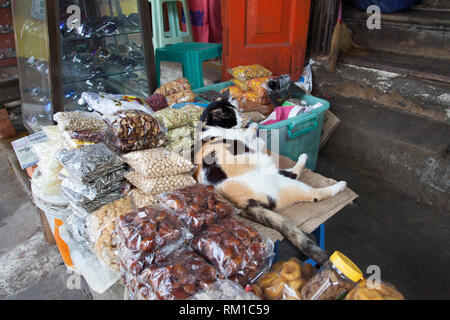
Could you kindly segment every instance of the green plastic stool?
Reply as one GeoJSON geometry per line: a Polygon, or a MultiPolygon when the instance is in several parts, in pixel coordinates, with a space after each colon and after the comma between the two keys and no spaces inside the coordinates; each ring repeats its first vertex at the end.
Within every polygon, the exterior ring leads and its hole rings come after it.
{"type": "Polygon", "coordinates": [[[153,35],[153,41],[154,49],[165,47],[166,45],[184,42],[192,42],[193,40],[192,25],[191,25],[189,9],[186,0],[148,0],[151,4],[153,35]],[[181,31],[180,24],[180,20],[177,2],[182,2],[183,10],[186,21],[186,32],[181,31]],[[169,26],[170,30],[167,32],[164,31],[164,20],[163,3],[167,3],[168,16],[169,20],[169,26]]]}
{"type": "Polygon", "coordinates": [[[203,62],[210,59],[221,57],[222,53],[222,45],[220,44],[190,42],[192,43],[180,43],[165,47],[156,49],[156,59],[155,57],[157,82],[158,88],[160,85],[160,71],[161,67],[160,65],[162,61],[177,62],[182,64],[183,70],[183,76],[188,79],[193,89],[196,89],[204,87],[203,67],[203,62]]]}

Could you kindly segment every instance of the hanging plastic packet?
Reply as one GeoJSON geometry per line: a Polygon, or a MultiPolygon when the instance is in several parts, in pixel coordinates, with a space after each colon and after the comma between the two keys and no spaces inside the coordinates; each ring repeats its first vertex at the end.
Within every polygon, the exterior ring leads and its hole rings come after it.
{"type": "Polygon", "coordinates": [[[293,98],[302,99],[306,93],[294,83],[289,75],[286,74],[274,79],[270,79],[267,83],[267,91],[270,101],[275,108],[283,105],[286,100],[293,98]]]}
{"type": "Polygon", "coordinates": [[[310,93],[312,92],[313,88],[313,83],[312,66],[315,62],[315,60],[311,59],[309,63],[304,69],[304,71],[300,79],[301,80],[295,83],[298,87],[299,87],[310,93]]]}

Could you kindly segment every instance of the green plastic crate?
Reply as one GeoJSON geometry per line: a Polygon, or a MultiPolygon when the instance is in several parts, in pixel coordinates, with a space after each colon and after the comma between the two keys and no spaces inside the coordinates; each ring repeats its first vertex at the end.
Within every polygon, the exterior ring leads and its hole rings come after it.
{"type": "MultiPolygon", "coordinates": [[[[297,161],[301,154],[306,153],[308,156],[307,168],[315,171],[316,168],[323,126],[324,114],[331,107],[328,101],[309,95],[305,95],[304,98],[310,105],[314,105],[320,102],[323,106],[314,110],[310,113],[305,114],[267,126],[261,125],[259,127],[261,136],[267,135],[267,144],[269,150],[276,151],[281,155],[297,161]],[[279,133],[278,150],[273,150],[272,143],[272,131],[277,129],[279,133]]],[[[234,84],[229,81],[216,84],[206,87],[194,90],[194,93],[199,93],[211,90],[220,91],[234,84]]],[[[200,102],[209,102],[202,99],[197,98],[200,102]]]]}
{"type": "Polygon", "coordinates": [[[259,125],[260,135],[264,136],[267,135],[267,141],[268,149],[281,155],[297,161],[300,155],[304,153],[308,155],[308,161],[306,165],[309,169],[314,170],[316,169],[321,137],[323,128],[324,114],[331,107],[328,101],[306,94],[304,98],[311,106],[321,102],[323,106],[314,110],[310,113],[300,115],[296,117],[270,125],[259,125]],[[271,140],[274,130],[278,130],[279,138],[277,151],[272,144],[277,142],[271,140]]]}

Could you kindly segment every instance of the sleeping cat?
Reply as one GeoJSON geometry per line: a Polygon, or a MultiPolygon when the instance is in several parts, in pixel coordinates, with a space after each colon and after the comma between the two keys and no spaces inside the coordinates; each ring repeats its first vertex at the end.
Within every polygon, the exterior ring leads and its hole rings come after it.
{"type": "Polygon", "coordinates": [[[239,114],[230,102],[222,100],[211,104],[206,110],[202,117],[204,125],[201,137],[203,144],[201,148],[195,155],[195,162],[198,166],[195,175],[198,182],[203,184],[215,186],[216,190],[238,207],[243,209],[241,215],[278,230],[304,253],[319,263],[325,262],[329,257],[291,221],[276,213],[300,202],[316,202],[330,198],[346,188],[346,182],[340,182],[325,188],[313,188],[298,180],[302,173],[308,158],[306,154],[302,154],[293,168],[286,170],[279,170],[276,161],[267,151],[265,141],[257,136],[258,124],[251,124],[248,129],[239,129],[239,114]]]}

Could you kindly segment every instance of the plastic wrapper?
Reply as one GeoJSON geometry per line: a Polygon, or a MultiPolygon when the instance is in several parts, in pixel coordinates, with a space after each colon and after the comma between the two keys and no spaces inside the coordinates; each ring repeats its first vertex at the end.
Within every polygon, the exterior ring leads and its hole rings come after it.
{"type": "Polygon", "coordinates": [[[244,93],[243,98],[244,101],[256,103],[263,105],[269,104],[271,102],[270,101],[267,95],[267,91],[265,89],[259,88],[259,89],[251,91],[244,93]]]}
{"type": "Polygon", "coordinates": [[[239,104],[239,108],[240,112],[244,113],[249,112],[258,112],[266,116],[268,116],[272,113],[274,109],[272,105],[271,104],[263,105],[258,103],[243,101],[242,100],[239,104]]]}
{"type": "MultiPolygon", "coordinates": [[[[84,189],[88,190],[86,194],[99,193],[107,187],[120,181],[124,184],[123,182],[125,174],[128,170],[121,166],[119,169],[110,173],[100,177],[96,180],[89,183],[85,183],[81,180],[77,179],[77,177],[70,175],[64,168],[59,175],[60,179],[64,180],[69,179],[71,184],[76,185],[72,188],[68,187],[76,192],[79,192],[76,190],[83,190],[84,189]]],[[[91,198],[89,196],[85,195],[87,198],[91,198]]],[[[83,193],[82,191],[78,193],[83,193]]]]}
{"type": "Polygon", "coordinates": [[[145,193],[152,194],[157,194],[191,186],[196,184],[196,180],[189,174],[182,174],[174,176],[167,176],[159,178],[149,178],[139,174],[139,173],[133,171],[126,174],[125,176],[128,181],[136,187],[145,193]]]}
{"type": "Polygon", "coordinates": [[[165,131],[161,127],[156,119],[150,114],[137,110],[130,110],[128,111],[119,111],[107,117],[107,122],[115,137],[122,139],[139,139],[151,137],[157,137],[163,135],[165,131]]]}
{"type": "Polygon", "coordinates": [[[197,232],[190,244],[192,249],[204,257],[223,273],[227,277],[244,287],[263,272],[270,266],[274,248],[273,242],[268,239],[263,239],[256,230],[233,217],[229,217],[220,220],[211,226],[197,232]]]}
{"type": "Polygon", "coordinates": [[[191,137],[194,132],[194,128],[190,126],[184,126],[169,130],[166,135],[169,142],[177,141],[187,137],[191,137]]]}
{"type": "Polygon", "coordinates": [[[258,64],[254,64],[254,65],[243,66],[239,66],[228,70],[228,71],[234,78],[239,80],[241,81],[245,81],[256,78],[267,77],[272,75],[272,72],[258,64]]]}
{"type": "Polygon", "coordinates": [[[72,206],[82,214],[87,213],[91,213],[97,210],[103,206],[112,202],[118,199],[122,196],[122,185],[117,188],[111,190],[95,200],[91,200],[67,188],[61,187],[61,192],[62,194],[72,206]]]}
{"type": "Polygon", "coordinates": [[[62,150],[56,153],[56,159],[65,167],[69,174],[77,177],[84,182],[91,182],[119,169],[123,168],[124,164],[123,160],[115,153],[104,144],[101,143],[74,150],[62,150]]]}
{"type": "Polygon", "coordinates": [[[157,112],[152,115],[157,119],[159,123],[169,130],[172,129],[179,127],[184,126],[189,124],[190,119],[188,114],[179,109],[167,108],[157,112]]]}
{"type": "Polygon", "coordinates": [[[188,136],[180,140],[177,140],[170,143],[167,147],[167,149],[173,152],[179,153],[183,153],[185,150],[187,154],[188,153],[192,151],[191,150],[195,143],[194,144],[194,140],[192,137],[188,136]]]}
{"type": "Polygon", "coordinates": [[[357,286],[348,293],[345,300],[366,300],[364,301],[373,300],[405,300],[404,296],[396,289],[393,285],[385,283],[380,283],[378,288],[369,288],[365,280],[360,282],[357,286]]]}
{"type": "Polygon", "coordinates": [[[158,178],[168,176],[172,176],[184,173],[190,172],[195,168],[191,161],[186,159],[178,154],[162,148],[155,148],[157,149],[146,150],[129,153],[121,157],[133,170],[142,175],[151,178],[158,178]]]}
{"type": "Polygon", "coordinates": [[[88,184],[85,185],[76,183],[76,182],[69,178],[66,178],[62,180],[61,186],[88,199],[92,201],[99,198],[108,193],[117,190],[118,188],[122,188],[125,179],[123,175],[121,180],[116,180],[114,183],[107,185],[102,189],[94,187],[88,184]]]}
{"type": "Polygon", "coordinates": [[[59,126],[44,126],[46,127],[42,127],[42,131],[45,133],[49,140],[54,141],[55,141],[58,143],[60,143],[61,139],[61,132],[58,127],[59,126]]]}
{"type": "Polygon", "coordinates": [[[39,160],[39,166],[41,173],[50,179],[54,178],[56,179],[58,175],[63,168],[57,159],[55,159],[55,153],[60,149],[61,145],[61,141],[52,140],[42,143],[34,144],[33,149],[39,160]]]}
{"type": "Polygon", "coordinates": [[[184,90],[186,91],[181,91],[167,97],[168,105],[171,107],[176,104],[183,103],[187,103],[194,102],[196,97],[195,93],[193,91],[189,90],[184,90]]]}
{"type": "Polygon", "coordinates": [[[68,228],[72,235],[76,241],[82,242],[89,248],[93,251],[94,245],[91,236],[91,228],[89,216],[88,218],[84,219],[75,214],[71,214],[65,221],[68,228]]]}
{"type": "Polygon", "coordinates": [[[169,262],[161,265],[151,266],[144,270],[139,277],[139,282],[148,286],[156,295],[159,300],[184,300],[194,295],[198,292],[205,289],[219,280],[224,278],[216,268],[211,265],[202,257],[190,251],[186,251],[169,262]]]}
{"type": "Polygon", "coordinates": [[[150,206],[158,203],[158,200],[157,195],[147,194],[143,192],[138,189],[133,189],[129,194],[136,208],[140,208],[150,206]]]}
{"type": "Polygon", "coordinates": [[[311,58],[309,64],[305,67],[302,75],[299,82],[294,83],[308,92],[311,93],[313,89],[313,84],[312,65],[316,62],[312,59],[311,58]]]}
{"type": "Polygon", "coordinates": [[[132,203],[130,197],[126,197],[117,200],[109,204],[103,206],[98,210],[92,213],[90,217],[91,221],[91,231],[90,235],[91,239],[94,244],[94,250],[98,257],[102,262],[113,270],[118,272],[120,271],[118,259],[116,253],[117,247],[116,249],[117,243],[115,235],[116,222],[119,217],[132,211],[133,211],[132,203]]]}
{"type": "Polygon", "coordinates": [[[139,110],[151,114],[154,112],[148,105],[143,98],[132,96],[121,95],[107,94],[100,94],[89,92],[83,92],[82,97],[90,107],[102,115],[107,116],[114,113],[118,111],[139,110]]]}
{"type": "Polygon", "coordinates": [[[93,113],[76,111],[74,112],[59,112],[54,115],[54,119],[58,124],[58,128],[62,131],[95,131],[105,129],[106,125],[102,119],[97,115],[93,113]]]}
{"type": "Polygon", "coordinates": [[[238,79],[232,79],[231,82],[235,85],[239,87],[242,91],[246,92],[252,90],[252,88],[247,85],[247,81],[241,81],[238,79]]]}
{"type": "Polygon", "coordinates": [[[187,105],[183,107],[180,110],[188,115],[189,119],[189,125],[194,127],[198,124],[197,123],[201,121],[201,117],[205,110],[203,107],[195,105],[187,105]]]}
{"type": "Polygon", "coordinates": [[[252,289],[258,297],[264,300],[302,300],[300,292],[305,285],[317,272],[317,270],[309,264],[302,264],[298,259],[293,258],[288,261],[277,262],[271,269],[271,271],[265,274],[259,279],[257,283],[252,285],[252,289]]]}
{"type": "Polygon", "coordinates": [[[270,77],[264,77],[252,79],[247,81],[246,83],[250,90],[257,91],[261,89],[265,89],[268,81],[274,77],[268,76],[270,77]]]}
{"type": "Polygon", "coordinates": [[[190,298],[189,300],[217,301],[228,301],[235,300],[233,301],[249,300],[260,300],[255,294],[251,292],[247,292],[240,286],[236,283],[232,281],[228,280],[219,280],[202,291],[199,292],[190,298]]]}
{"type": "Polygon", "coordinates": [[[57,176],[51,175],[44,175],[40,170],[40,168],[38,168],[33,175],[32,180],[32,181],[39,189],[42,194],[46,196],[58,196],[60,195],[61,187],[61,181],[57,176]]]}
{"type": "Polygon", "coordinates": [[[63,139],[62,138],[63,143],[63,147],[68,150],[71,150],[80,148],[96,144],[96,143],[88,141],[84,141],[76,139],[72,139],[70,133],[71,132],[66,131],[62,133],[63,139]]]}
{"type": "Polygon", "coordinates": [[[70,138],[73,139],[89,142],[98,143],[106,143],[107,141],[107,137],[105,132],[103,131],[74,131],[69,134],[70,138]]]}
{"type": "Polygon", "coordinates": [[[155,94],[161,94],[167,97],[175,94],[181,91],[191,90],[191,86],[189,82],[186,78],[182,78],[177,80],[169,82],[163,85],[155,91],[155,94]]]}
{"type": "Polygon", "coordinates": [[[166,145],[168,142],[164,134],[160,136],[155,136],[138,139],[122,139],[118,138],[112,139],[112,144],[115,149],[120,153],[127,153],[137,151],[145,150],[154,148],[158,148],[166,145]]]}
{"type": "Polygon", "coordinates": [[[231,96],[239,101],[244,101],[244,96],[246,92],[242,90],[239,86],[232,86],[221,90],[222,95],[223,94],[227,92],[228,90],[230,95],[231,96]]]}
{"type": "Polygon", "coordinates": [[[276,108],[283,105],[285,101],[286,101],[292,98],[303,99],[305,92],[296,85],[291,79],[289,75],[284,75],[274,79],[270,79],[267,83],[267,93],[270,101],[272,105],[276,108]]]}
{"type": "Polygon", "coordinates": [[[117,249],[120,260],[126,271],[136,275],[140,273],[144,267],[165,261],[166,258],[181,247],[193,237],[184,226],[171,215],[168,209],[160,205],[154,205],[147,207],[141,208],[136,211],[121,216],[116,225],[116,231],[118,243],[117,249]]]}
{"type": "Polygon", "coordinates": [[[197,185],[178,190],[171,192],[167,192],[158,196],[159,200],[173,210],[173,214],[188,227],[191,232],[194,232],[205,226],[209,226],[215,223],[216,220],[225,218],[237,212],[236,209],[228,202],[215,192],[214,186],[197,185]]]}

